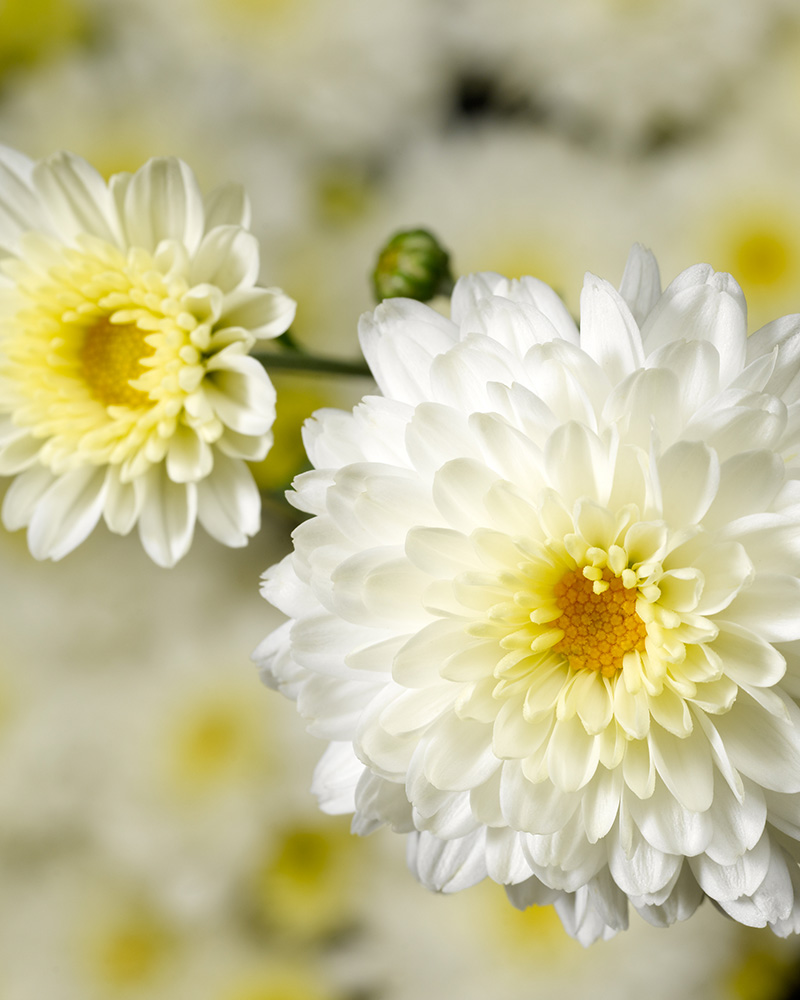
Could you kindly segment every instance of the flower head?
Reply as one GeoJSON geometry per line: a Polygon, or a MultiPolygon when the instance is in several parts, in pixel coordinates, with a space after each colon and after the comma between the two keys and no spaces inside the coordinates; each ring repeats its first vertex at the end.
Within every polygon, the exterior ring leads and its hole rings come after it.
{"type": "Polygon", "coordinates": [[[488,877],[504,885],[516,906],[554,902],[568,931],[585,943],[626,926],[629,904],[659,926],[689,917],[705,894],[731,917],[785,934],[800,927],[800,710],[796,643],[800,636],[800,470],[797,426],[800,317],[783,317],[747,339],[745,301],[733,278],[702,264],[682,272],[663,293],[653,255],[635,246],[619,290],[589,274],[582,292],[580,332],[558,297],[540,281],[479,274],[458,281],[449,320],[417,302],[390,300],[361,321],[362,346],[384,396],[364,399],[351,415],[325,410],[307,428],[306,442],[315,470],[297,478],[292,502],[313,516],[295,532],[295,552],[265,574],[264,595],[292,618],[256,651],[266,680],[294,698],[312,733],[330,741],[314,779],[323,810],[355,812],[354,829],[363,834],[384,823],[408,834],[409,866],[428,887],[452,892],[488,877]]]}
{"type": "Polygon", "coordinates": [[[107,183],[83,159],[64,153],[36,163],[8,149],[0,149],[0,474],[17,476],[4,498],[3,521],[10,530],[28,525],[29,548],[36,557],[59,559],[87,537],[102,515],[110,530],[125,535],[136,523],[146,552],[160,565],[173,565],[190,546],[196,519],[217,540],[237,547],[258,530],[260,500],[244,461],[263,458],[270,446],[275,393],[260,363],[246,355],[258,339],[276,337],[290,325],[296,305],[278,289],[258,287],[259,254],[256,239],[247,229],[250,210],[242,190],[231,184],[203,199],[189,166],[176,159],[153,159],[134,174],[117,174],[107,183]]]}

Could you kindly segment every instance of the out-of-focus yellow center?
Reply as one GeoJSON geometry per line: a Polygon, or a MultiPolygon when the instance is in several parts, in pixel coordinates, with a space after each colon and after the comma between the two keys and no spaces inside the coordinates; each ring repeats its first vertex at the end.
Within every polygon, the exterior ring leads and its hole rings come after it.
{"type": "Polygon", "coordinates": [[[130,923],[114,928],[100,946],[97,957],[99,961],[97,970],[102,980],[110,986],[122,988],[143,984],[153,976],[163,961],[168,945],[167,937],[161,927],[146,920],[132,920],[130,923]]]}
{"type": "Polygon", "coordinates": [[[87,329],[80,353],[82,374],[93,397],[106,406],[117,406],[140,407],[148,404],[148,394],[132,387],[130,382],[140,377],[146,371],[141,361],[153,354],[153,348],[144,340],[148,333],[134,324],[113,324],[103,317],[87,329]]]}
{"type": "Polygon", "coordinates": [[[636,649],[643,649],[646,636],[646,625],[636,612],[636,588],[624,588],[622,580],[605,569],[600,580],[594,581],[585,577],[580,570],[567,572],[555,587],[556,603],[563,613],[552,625],[564,632],[563,636],[553,649],[567,657],[572,668],[597,670],[607,677],[613,676],[621,668],[624,654],[636,649]]]}
{"type": "Polygon", "coordinates": [[[194,761],[202,766],[212,766],[229,757],[235,750],[237,743],[237,735],[234,720],[223,715],[215,716],[210,716],[201,720],[191,734],[187,742],[187,751],[194,761]]]}
{"type": "Polygon", "coordinates": [[[329,995],[322,985],[311,979],[300,969],[283,971],[266,971],[262,974],[254,973],[241,979],[214,995],[214,1000],[328,1000],[329,995]]]}
{"type": "Polygon", "coordinates": [[[734,265],[733,272],[739,281],[745,285],[750,284],[764,286],[777,284],[785,275],[789,266],[789,251],[784,241],[774,232],[765,229],[747,232],[740,237],[734,249],[734,265]]]}
{"type": "Polygon", "coordinates": [[[245,22],[252,31],[267,28],[275,30],[289,26],[294,23],[301,27],[308,16],[309,1],[300,2],[296,0],[207,0],[214,15],[229,20],[233,17],[245,22]]]}
{"type": "Polygon", "coordinates": [[[226,706],[209,706],[187,723],[178,749],[179,769],[185,780],[206,782],[220,777],[225,773],[236,769],[246,748],[246,743],[237,716],[226,706]]]}
{"type": "Polygon", "coordinates": [[[288,878],[301,883],[315,883],[324,873],[333,860],[334,851],[333,843],[320,832],[308,830],[297,830],[291,832],[284,841],[275,861],[275,868],[288,878]]]}

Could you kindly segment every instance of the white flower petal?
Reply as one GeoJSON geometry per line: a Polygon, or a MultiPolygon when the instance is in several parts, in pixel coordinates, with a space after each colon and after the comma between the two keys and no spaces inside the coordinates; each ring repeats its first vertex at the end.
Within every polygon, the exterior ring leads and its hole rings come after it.
{"type": "Polygon", "coordinates": [[[581,296],[581,318],[580,347],[597,362],[608,377],[613,386],[636,370],[643,367],[644,357],[641,334],[627,304],[620,294],[608,282],[587,273],[581,296]]]}
{"type": "Polygon", "coordinates": [[[481,450],[472,433],[466,416],[451,407],[436,403],[423,403],[415,408],[406,430],[405,441],[409,456],[420,475],[428,476],[437,471],[444,463],[457,457],[481,459],[481,450]]]}
{"type": "Polygon", "coordinates": [[[770,687],[779,682],[786,671],[786,661],[780,652],[753,632],[734,622],[723,622],[711,648],[723,661],[725,674],[738,684],[748,684],[764,687],[770,687]]]}
{"type": "Polygon", "coordinates": [[[565,793],[558,789],[548,779],[532,785],[526,777],[517,761],[508,761],[503,764],[500,785],[500,805],[507,823],[512,828],[538,834],[549,834],[561,829],[580,806],[580,795],[575,792],[565,793]]]}
{"type": "MultiPolygon", "coordinates": [[[[795,894],[790,868],[795,869],[796,865],[776,844],[770,844],[768,859],[768,866],[763,874],[763,879],[752,895],[744,894],[735,900],[721,899],[718,904],[722,910],[739,922],[749,926],[762,927],[769,923],[774,924],[787,918],[791,912],[795,894]]],[[[756,871],[761,876],[764,867],[763,863],[756,871]]]]}
{"type": "MultiPolygon", "coordinates": [[[[344,681],[340,678],[316,674],[309,677],[298,692],[297,699],[298,712],[308,721],[308,732],[320,738],[337,741],[353,740],[364,713],[374,700],[382,685],[373,678],[361,679],[367,675],[361,675],[357,681],[344,681]]],[[[408,753],[413,747],[402,746],[402,741],[387,738],[381,743],[369,744],[365,734],[356,749],[370,746],[370,754],[375,761],[382,760],[386,764],[390,763],[387,753],[399,753],[399,759],[407,764],[408,753]]],[[[386,769],[394,771],[394,766],[386,769]]]]}
{"type": "Polygon", "coordinates": [[[433,890],[447,893],[455,892],[476,884],[487,876],[485,853],[485,831],[481,830],[471,836],[459,840],[443,841],[427,833],[411,833],[407,842],[407,862],[411,871],[423,885],[433,890]]]}
{"type": "Polygon", "coordinates": [[[387,823],[397,832],[407,833],[414,829],[411,808],[405,796],[403,786],[385,780],[365,770],[360,777],[355,792],[355,804],[356,808],[352,826],[352,832],[361,835],[367,835],[387,823]]]}
{"type": "Polygon", "coordinates": [[[155,467],[136,481],[142,495],[139,534],[146,552],[158,565],[166,567],[174,565],[189,549],[193,535],[197,510],[197,493],[195,484],[174,484],[159,467],[155,467]]]}
{"type": "Polygon", "coordinates": [[[36,165],[32,174],[33,186],[48,214],[51,226],[63,240],[72,242],[81,234],[90,234],[117,245],[122,237],[112,196],[102,176],[84,160],[68,153],[59,153],[36,165]]]}
{"type": "Polygon", "coordinates": [[[122,482],[119,475],[119,470],[115,467],[111,467],[108,472],[107,491],[103,515],[106,524],[111,531],[117,534],[126,535],[131,531],[139,516],[143,497],[141,491],[137,491],[135,484],[122,482]]]}
{"type": "Polygon", "coordinates": [[[655,893],[667,886],[672,886],[677,879],[682,863],[682,856],[665,853],[654,848],[638,833],[631,848],[622,848],[618,836],[610,838],[609,849],[609,870],[615,882],[627,896],[642,896],[655,893]]]}
{"type": "Polygon", "coordinates": [[[106,469],[100,468],[84,467],[65,474],[56,480],[38,500],[33,511],[28,528],[28,540],[31,553],[37,559],[60,559],[72,550],[85,539],[95,526],[102,515],[106,492],[106,469]]]}
{"type": "Polygon", "coordinates": [[[488,876],[496,882],[505,885],[509,885],[522,882],[530,877],[530,867],[522,850],[520,834],[508,829],[490,829],[486,830],[486,863],[488,876]]]}
{"type": "Polygon", "coordinates": [[[696,910],[704,898],[704,894],[695,879],[687,862],[684,860],[680,874],[667,898],[661,903],[656,905],[643,903],[637,900],[633,901],[636,911],[647,921],[657,927],[667,927],[678,921],[688,919],[696,910]]]}
{"type": "Polygon", "coordinates": [[[522,358],[533,343],[545,343],[559,338],[558,332],[546,316],[533,306],[526,303],[510,303],[505,299],[498,297],[481,299],[461,321],[462,330],[490,337],[507,349],[522,358]]]}
{"type": "Polygon", "coordinates": [[[782,514],[765,513],[746,515],[731,522],[721,529],[718,537],[736,540],[742,544],[755,567],[761,572],[778,573],[787,573],[794,576],[800,575],[800,527],[796,515],[788,516],[782,514]]]}
{"type": "Polygon", "coordinates": [[[494,468],[503,478],[514,483],[529,496],[536,495],[546,484],[544,473],[544,460],[541,450],[534,445],[526,435],[508,424],[504,419],[494,414],[475,413],[469,419],[469,426],[474,438],[482,448],[483,459],[490,468],[494,468]]]}
{"type": "Polygon", "coordinates": [[[712,840],[714,829],[713,817],[710,812],[695,812],[685,808],[659,779],[652,796],[643,801],[630,794],[625,795],[621,815],[627,812],[647,841],[655,848],[665,853],[691,857],[702,853],[712,840]]]}
{"type": "Polygon", "coordinates": [[[209,372],[203,383],[203,392],[217,416],[235,432],[248,435],[265,435],[274,423],[276,393],[266,373],[254,359],[247,357],[228,357],[224,361],[218,360],[213,366],[209,363],[209,372]]]}
{"type": "Polygon", "coordinates": [[[592,844],[596,843],[608,834],[616,820],[619,809],[622,791],[622,775],[619,767],[610,772],[604,768],[599,769],[592,781],[588,783],[584,791],[581,804],[582,818],[588,842],[592,844]]]}
{"type": "Polygon", "coordinates": [[[599,764],[600,746],[599,738],[588,733],[580,719],[574,718],[556,720],[549,742],[547,754],[548,772],[553,783],[561,792],[572,792],[584,787],[593,777],[599,764]]]}
{"type": "Polygon", "coordinates": [[[268,339],[276,337],[288,330],[296,315],[297,303],[278,288],[259,288],[240,288],[226,296],[220,321],[227,327],[242,327],[258,339],[268,339]]]}
{"type": "Polygon", "coordinates": [[[213,474],[197,482],[197,518],[209,535],[226,545],[233,547],[245,545],[248,538],[256,534],[260,527],[261,500],[259,492],[251,474],[243,462],[217,453],[215,457],[213,474]]]}
{"type": "Polygon", "coordinates": [[[706,853],[689,860],[689,864],[701,888],[716,901],[722,903],[737,899],[742,896],[752,896],[763,882],[768,870],[771,855],[769,837],[765,833],[753,849],[745,852],[733,865],[722,865],[712,861],[706,853]]]}
{"type": "Polygon", "coordinates": [[[5,435],[0,447],[0,475],[15,475],[30,467],[36,460],[42,447],[42,441],[35,438],[30,434],[27,428],[12,428],[5,435]]]}
{"type": "Polygon", "coordinates": [[[771,376],[761,389],[786,399],[788,403],[797,399],[800,371],[800,315],[795,314],[782,317],[767,324],[749,337],[747,343],[747,363],[754,363],[761,358],[768,357],[777,349],[777,357],[771,376]]]}
{"type": "Polygon", "coordinates": [[[225,293],[229,293],[243,286],[251,286],[257,279],[260,265],[258,241],[252,234],[238,226],[228,225],[210,229],[202,239],[192,262],[189,279],[192,284],[210,283],[225,293]]]}
{"type": "Polygon", "coordinates": [[[623,432],[627,442],[649,449],[653,425],[658,427],[661,443],[666,446],[676,438],[681,429],[680,412],[680,387],[676,375],[670,370],[652,368],[637,370],[622,380],[610,394],[603,412],[603,419],[611,424],[616,424],[623,432]]]}
{"type": "Polygon", "coordinates": [[[729,384],[741,371],[744,366],[746,346],[746,308],[741,290],[731,276],[722,272],[715,272],[707,265],[698,265],[685,271],[672,282],[648,316],[642,331],[645,350],[649,354],[668,343],[682,339],[689,340],[699,339],[710,342],[720,353],[720,381],[723,386],[729,384]]]}
{"type": "Polygon", "coordinates": [[[758,574],[752,584],[738,595],[725,612],[726,618],[752,631],[768,642],[785,642],[800,638],[800,579],[784,574],[758,574]]]}
{"type": "Polygon", "coordinates": [[[739,771],[766,789],[783,792],[800,792],[800,709],[792,708],[790,721],[786,722],[769,714],[746,693],[741,692],[732,711],[715,719],[715,725],[724,743],[731,761],[739,771]]]}
{"type": "Polygon", "coordinates": [[[444,518],[456,529],[468,532],[486,521],[486,508],[483,501],[489,490],[499,479],[498,475],[479,462],[467,459],[456,459],[446,463],[433,477],[432,495],[437,508],[444,518]]]}
{"type": "Polygon", "coordinates": [[[389,299],[377,308],[374,315],[364,314],[359,323],[359,337],[362,350],[382,392],[388,397],[415,404],[427,398],[430,365],[435,356],[450,349],[456,343],[457,331],[455,325],[421,303],[403,299],[389,299]]]}
{"type": "Polygon", "coordinates": [[[57,479],[46,467],[36,465],[17,477],[7,490],[3,501],[2,516],[5,527],[12,532],[28,524],[39,501],[57,479]]]}
{"type": "Polygon", "coordinates": [[[688,341],[681,339],[666,343],[646,358],[645,362],[646,368],[657,368],[666,369],[676,374],[681,392],[681,414],[684,422],[689,421],[695,412],[710,401],[714,400],[719,390],[719,354],[715,347],[706,341],[688,341]]]}
{"type": "Polygon", "coordinates": [[[714,803],[715,820],[713,837],[706,849],[707,858],[721,866],[733,866],[748,851],[753,849],[762,837],[767,819],[767,805],[763,791],[752,782],[746,781],[744,795],[739,802],[719,775],[715,782],[714,803]]]}
{"type": "Polygon", "coordinates": [[[661,484],[662,504],[664,518],[672,525],[689,525],[701,522],[719,488],[719,462],[715,452],[702,442],[679,441],[667,450],[658,461],[658,471],[661,484]]]}
{"type": "Polygon", "coordinates": [[[784,476],[783,462],[775,454],[765,451],[746,451],[725,461],[720,468],[720,478],[716,495],[703,519],[704,526],[711,529],[723,527],[733,520],[756,511],[766,510],[777,493],[784,476]]]}
{"type": "Polygon", "coordinates": [[[21,235],[30,231],[46,231],[49,227],[45,220],[41,205],[31,190],[31,177],[34,164],[30,159],[6,146],[0,146],[0,248],[7,253],[16,253],[21,235]]]}
{"type": "Polygon", "coordinates": [[[586,948],[599,939],[608,940],[618,931],[627,927],[627,909],[619,924],[609,926],[604,919],[606,910],[598,911],[587,887],[583,887],[577,892],[560,896],[554,904],[566,931],[586,948]]]}
{"type": "Polygon", "coordinates": [[[603,503],[610,487],[607,455],[599,438],[582,425],[573,421],[560,427],[549,439],[545,451],[545,462],[550,484],[567,506],[584,497],[589,497],[603,503]]]}
{"type": "Polygon", "coordinates": [[[427,749],[425,754],[424,767],[427,778],[437,788],[450,791],[466,790],[487,780],[501,764],[492,751],[491,729],[480,723],[459,719],[453,714],[447,714],[430,731],[426,740],[427,749]],[[460,756],[456,759],[450,749],[454,743],[460,747],[460,756]]]}
{"type": "Polygon", "coordinates": [[[629,307],[637,324],[642,324],[661,296],[661,286],[658,264],[652,252],[636,242],[632,247],[626,262],[619,289],[620,294],[629,307]]]}
{"type": "Polygon", "coordinates": [[[738,393],[727,396],[721,395],[695,414],[687,423],[683,433],[687,439],[704,441],[717,451],[722,460],[736,456],[743,452],[768,449],[772,450],[778,445],[787,427],[788,415],[786,406],[780,399],[764,394],[752,394],[742,395],[738,393]]]}
{"type": "Polygon", "coordinates": [[[131,177],[124,194],[123,219],[128,242],[153,252],[163,239],[177,239],[192,255],[199,245],[204,226],[203,200],[193,173],[185,163],[175,158],[151,159],[131,177]]]}
{"type": "Polygon", "coordinates": [[[489,386],[494,383],[512,385],[518,362],[510,352],[494,339],[472,333],[446,353],[437,355],[430,364],[430,394],[435,399],[469,413],[477,409],[488,409],[490,405],[489,386]]]}
{"type": "Polygon", "coordinates": [[[169,478],[176,483],[194,482],[210,475],[214,462],[212,448],[191,428],[182,424],[176,431],[170,440],[166,458],[166,468],[169,478]]]}
{"type": "Polygon", "coordinates": [[[311,789],[318,801],[321,811],[334,815],[350,813],[355,811],[355,788],[365,768],[355,755],[351,743],[347,742],[342,743],[332,742],[323,754],[315,769],[311,789]]]}
{"type": "Polygon", "coordinates": [[[453,321],[460,326],[468,325],[469,318],[485,300],[498,297],[523,306],[530,305],[543,315],[561,339],[574,344],[578,344],[578,332],[574,322],[560,297],[545,283],[531,276],[510,280],[492,271],[462,277],[457,281],[452,295],[451,314],[453,321]]]}
{"type": "Polygon", "coordinates": [[[710,747],[704,734],[696,729],[684,739],[676,736],[657,725],[651,725],[648,738],[650,751],[658,773],[667,788],[686,809],[693,812],[704,812],[710,808],[713,800],[714,773],[710,747]]]}
{"type": "MultiPolygon", "coordinates": [[[[560,422],[576,419],[591,429],[596,429],[596,414],[603,409],[608,389],[608,380],[596,362],[586,354],[562,341],[541,345],[536,345],[527,352],[524,361],[526,386],[540,399],[539,409],[543,403],[560,422]]],[[[539,444],[549,420],[544,425],[530,428],[534,442],[539,444]]],[[[497,393],[489,391],[490,400],[497,393]]],[[[514,392],[520,391],[511,386],[514,392]]]]}

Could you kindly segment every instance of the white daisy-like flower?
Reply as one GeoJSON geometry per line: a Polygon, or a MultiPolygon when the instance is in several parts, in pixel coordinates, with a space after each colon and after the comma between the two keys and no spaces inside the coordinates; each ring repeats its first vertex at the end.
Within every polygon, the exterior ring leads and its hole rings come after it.
{"type": "Polygon", "coordinates": [[[784,37],[791,22],[785,0],[754,5],[742,0],[576,0],[568,5],[556,5],[543,0],[504,0],[490,9],[478,0],[457,0],[450,21],[455,57],[469,74],[487,78],[499,93],[518,103],[521,97],[546,116],[550,124],[578,140],[618,152],[643,152],[681,138],[724,114],[776,55],[775,37],[784,37]]]}
{"type": "Polygon", "coordinates": [[[414,301],[389,300],[361,322],[362,345],[383,396],[366,398],[351,414],[323,410],[307,428],[306,445],[315,469],[297,478],[292,503],[313,516],[295,531],[295,552],[265,574],[264,595],[291,618],[255,651],[266,681],[294,698],[312,733],[331,742],[316,771],[315,788],[324,811],[354,813],[353,830],[364,834],[385,823],[408,835],[408,864],[424,885],[450,893],[488,877],[504,885],[516,906],[554,902],[568,931],[585,943],[627,926],[629,904],[655,925],[688,918],[705,894],[735,920],[786,934],[800,928],[800,659],[800,463],[798,459],[800,316],[783,317],[746,338],[746,304],[734,278],[700,264],[681,273],[662,294],[655,258],[637,246],[630,256],[619,290],[590,274],[583,285],[580,331],[556,294],[532,277],[513,282],[489,272],[461,279],[453,294],[451,320],[414,301]]]}
{"type": "Polygon", "coordinates": [[[245,461],[263,459],[270,446],[276,394],[262,366],[247,354],[259,339],[275,337],[289,328],[296,304],[278,289],[258,287],[259,248],[248,228],[249,204],[239,185],[226,185],[204,198],[188,165],[177,159],[153,159],[134,174],[117,173],[108,183],[82,158],[63,153],[38,162],[3,147],[0,160],[0,474],[17,476],[5,495],[2,517],[9,530],[27,526],[30,550],[38,558],[60,559],[82,541],[102,518],[113,533],[126,534],[137,524],[145,551],[160,565],[172,565],[188,551],[197,519],[211,536],[227,545],[242,546],[259,528],[261,500],[245,461]]]}

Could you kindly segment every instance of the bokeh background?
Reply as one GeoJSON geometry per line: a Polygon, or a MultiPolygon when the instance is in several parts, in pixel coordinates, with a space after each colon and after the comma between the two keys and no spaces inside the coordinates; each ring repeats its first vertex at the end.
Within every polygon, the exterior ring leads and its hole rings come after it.
{"type": "MultiPolygon", "coordinates": [[[[665,281],[700,259],[734,273],[747,294],[752,329],[800,304],[800,4],[793,0],[62,0],[4,0],[0,5],[0,140],[38,158],[63,147],[88,157],[104,174],[137,167],[152,155],[177,154],[190,162],[206,189],[231,178],[247,185],[263,250],[263,283],[280,285],[300,303],[293,335],[320,354],[355,357],[357,316],[371,305],[368,277],[380,244],[398,227],[428,225],[451,248],[456,273],[484,269],[543,277],[575,308],[586,268],[618,282],[630,244],[638,239],[656,251],[665,281]]],[[[370,384],[280,376],[276,446],[257,474],[265,496],[264,529],[247,549],[228,551],[199,536],[188,557],[171,572],[151,565],[135,541],[99,531],[58,565],[34,563],[20,534],[0,537],[0,1000],[394,1000],[581,997],[787,1000],[800,994],[800,944],[736,926],[705,904],[689,923],[664,932],[636,921],[629,932],[586,951],[566,937],[549,907],[520,914],[488,883],[454,897],[428,895],[405,871],[402,839],[383,831],[364,841],[350,836],[347,819],[319,815],[308,787],[321,745],[305,734],[292,706],[260,685],[248,654],[279,619],[258,595],[259,573],[289,550],[293,516],[281,492],[304,464],[298,427],[321,405],[351,406],[370,384]]]]}

